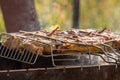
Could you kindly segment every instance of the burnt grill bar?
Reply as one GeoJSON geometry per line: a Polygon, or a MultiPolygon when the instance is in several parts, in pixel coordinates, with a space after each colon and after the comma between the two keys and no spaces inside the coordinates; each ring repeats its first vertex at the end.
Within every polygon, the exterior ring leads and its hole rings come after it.
{"type": "Polygon", "coordinates": [[[104,65],[99,67],[97,66],[81,66],[83,67],[79,66],[80,67],[76,66],[72,66],[72,67],[70,66],[66,67],[62,66],[51,68],[41,68],[31,69],[27,69],[11,70],[1,70],[0,73],[0,78],[1,76],[0,80],[17,80],[15,79],[20,80],[49,80],[47,79],[52,80],[120,80],[119,71],[120,73],[120,66],[119,64],[116,68],[116,65],[104,65]]]}

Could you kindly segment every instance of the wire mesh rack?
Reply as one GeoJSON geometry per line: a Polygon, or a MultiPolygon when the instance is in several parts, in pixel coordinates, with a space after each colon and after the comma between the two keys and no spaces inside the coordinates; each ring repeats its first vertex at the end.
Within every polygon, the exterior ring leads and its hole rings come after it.
{"type": "MultiPolygon", "coordinates": [[[[60,61],[67,63],[69,63],[69,61],[72,61],[74,63],[76,61],[82,65],[84,65],[85,57],[87,57],[87,61],[90,65],[91,64],[93,63],[95,59],[93,58],[97,58],[100,57],[105,63],[119,64],[120,60],[119,59],[120,53],[119,55],[120,50],[120,46],[118,45],[113,45],[115,41],[117,41],[114,39],[103,42],[102,41],[100,45],[87,44],[74,42],[68,42],[58,39],[57,39],[50,37],[42,35],[38,34],[40,35],[34,33],[30,33],[29,36],[25,36],[20,34],[27,33],[25,31],[21,31],[17,33],[2,33],[0,36],[0,56],[6,58],[22,62],[24,63],[33,64],[35,63],[38,57],[38,56],[49,57],[51,58],[53,66],[57,66],[60,61]],[[39,51],[39,49],[35,51],[34,51],[29,47],[25,47],[21,50],[20,48],[19,50],[20,41],[18,40],[22,40],[22,43],[31,43],[30,47],[35,41],[35,43],[40,45],[40,47],[45,47],[45,45],[48,49],[48,50],[47,54],[46,52],[39,51]],[[88,46],[85,48],[87,48],[85,52],[80,51],[80,50],[62,48],[58,48],[59,45],[64,45],[69,43],[70,44],[71,44],[86,46],[88,46]],[[96,51],[93,52],[91,49],[91,46],[92,47],[98,50],[96,51]],[[9,43],[6,44],[8,45],[4,45],[5,42],[8,38],[9,43]],[[69,51],[69,53],[63,54],[62,51],[69,51]],[[42,40],[36,40],[37,36],[38,37],[42,38],[42,40]],[[11,36],[12,35],[14,39],[9,39],[11,36]],[[54,49],[54,47],[56,44],[57,46],[54,49]],[[111,44],[113,44],[112,45],[108,45],[111,44]],[[98,57],[96,57],[97,55],[98,57]]],[[[95,33],[95,35],[100,36],[105,36],[103,35],[102,35],[95,33]]],[[[85,31],[81,31],[81,32],[86,33],[85,31]]],[[[81,35],[84,36],[86,35],[81,35]]]]}

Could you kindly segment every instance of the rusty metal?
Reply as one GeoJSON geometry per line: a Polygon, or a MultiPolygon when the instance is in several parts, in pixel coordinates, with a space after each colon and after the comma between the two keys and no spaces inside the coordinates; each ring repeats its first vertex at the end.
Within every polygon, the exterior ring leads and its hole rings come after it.
{"type": "Polygon", "coordinates": [[[81,67],[79,66],[80,67],[76,66],[78,67],[74,66],[70,67],[71,66],[64,66],[63,68],[63,66],[48,68],[44,68],[28,69],[12,70],[4,70],[0,71],[0,80],[17,80],[15,79],[20,80],[120,80],[120,66],[119,64],[116,69],[116,66],[117,65],[102,65],[104,66],[100,66],[100,68],[97,66],[83,66],[81,71],[81,67]]]}

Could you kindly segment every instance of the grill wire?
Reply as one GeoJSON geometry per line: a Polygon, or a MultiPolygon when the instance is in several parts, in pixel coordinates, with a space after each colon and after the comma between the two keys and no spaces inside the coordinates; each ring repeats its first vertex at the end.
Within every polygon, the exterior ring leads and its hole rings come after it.
{"type": "MultiPolygon", "coordinates": [[[[81,55],[86,55],[90,58],[88,58],[90,64],[92,63],[92,59],[91,56],[97,56],[101,58],[104,62],[110,64],[110,63],[115,64],[119,64],[120,60],[119,62],[120,53],[119,55],[120,49],[119,51],[119,46],[117,46],[111,47],[110,45],[106,44],[107,43],[111,43],[115,41],[116,40],[111,40],[105,43],[103,43],[101,44],[102,46],[103,47],[99,46],[91,45],[89,46],[92,46],[97,48],[102,52],[98,53],[91,53],[91,51],[89,47],[88,50],[86,54],[81,52],[78,52],[66,54],[61,54],[53,53],[57,50],[66,50],[64,49],[53,49],[52,45],[56,44],[54,43],[49,44],[42,41],[38,41],[38,43],[42,45],[42,46],[47,45],[49,46],[51,50],[49,55],[39,55],[39,50],[37,53],[33,53],[30,49],[28,52],[28,48],[24,48],[24,50],[22,51],[19,50],[17,45],[15,44],[17,43],[11,44],[13,45],[9,44],[8,43],[7,47],[3,46],[3,44],[2,44],[4,41],[5,40],[13,33],[4,33],[0,35],[0,56],[5,58],[10,59],[21,62],[30,64],[34,64],[36,61],[38,57],[38,56],[49,57],[51,58],[53,66],[54,66],[58,65],[55,63],[62,61],[78,61],[83,62],[84,59],[81,58],[81,55]],[[74,57],[65,58],[67,57],[62,58],[59,56],[72,56],[74,57]],[[15,46],[16,48],[17,49],[13,49],[12,46],[15,46]],[[8,47],[10,48],[7,48],[8,47]]],[[[50,41],[54,42],[53,41],[57,42],[56,41],[60,43],[61,44],[69,43],[72,44],[76,44],[81,45],[81,44],[81,43],[65,42],[61,40],[54,39],[46,36],[34,34],[31,34],[31,37],[30,35],[28,39],[26,36],[21,36],[15,35],[15,36],[20,38],[24,41],[23,42],[27,41],[25,40],[34,41],[34,39],[32,37],[38,36],[43,38],[49,41],[50,41]]],[[[21,31],[17,34],[22,33],[25,33],[25,31],[21,31]]],[[[83,45],[88,45],[90,44],[82,44],[83,45]]],[[[103,35],[97,34],[98,35],[102,36],[103,35]]],[[[18,33],[14,33],[16,34],[18,33]]],[[[81,65],[83,65],[82,63],[81,65]]]]}

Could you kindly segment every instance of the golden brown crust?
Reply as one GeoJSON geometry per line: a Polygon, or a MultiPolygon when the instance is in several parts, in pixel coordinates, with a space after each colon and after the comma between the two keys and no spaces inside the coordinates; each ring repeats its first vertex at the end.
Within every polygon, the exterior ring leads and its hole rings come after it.
{"type": "Polygon", "coordinates": [[[19,50],[23,52],[25,50],[26,50],[35,54],[43,55],[42,54],[42,52],[43,48],[39,46],[40,47],[34,46],[36,45],[25,43],[27,44],[22,44],[19,46],[19,50]]]}
{"type": "Polygon", "coordinates": [[[106,29],[100,30],[102,31],[88,30],[85,33],[85,30],[82,31],[71,29],[64,31],[57,31],[58,27],[51,32],[44,31],[30,32],[21,33],[13,35],[10,34],[8,38],[3,42],[3,45],[7,47],[7,48],[18,49],[22,51],[25,49],[33,53],[40,53],[38,54],[42,55],[42,53],[49,53],[50,55],[51,49],[52,47],[53,51],[56,51],[56,53],[61,54],[76,52],[84,53],[88,53],[88,52],[92,53],[101,52],[101,49],[105,50],[104,49],[105,45],[104,47],[103,43],[109,46],[114,47],[116,45],[120,45],[120,36],[110,32],[105,32],[106,29]],[[104,42],[109,41],[113,39],[117,39],[113,42],[106,43],[104,42]],[[37,35],[42,35],[42,36],[49,37],[50,39],[39,36],[37,35]],[[58,41],[59,42],[61,41],[65,42],[58,45],[58,41]],[[19,36],[23,36],[26,38],[24,39],[19,36]],[[80,44],[73,44],[75,43],[82,43],[80,44]],[[48,32],[50,34],[47,36],[48,32]],[[98,33],[100,34],[95,34],[98,33]],[[54,39],[56,40],[51,40],[54,39]],[[42,44],[45,43],[47,44],[42,44]],[[86,45],[89,44],[91,45],[86,45]],[[94,46],[99,46],[97,47],[94,46]],[[100,47],[101,48],[97,48],[99,47],[100,47]],[[38,36],[35,36],[36,35],[38,36]],[[30,38],[32,39],[29,39],[30,38]]]}
{"type": "Polygon", "coordinates": [[[89,53],[90,52],[91,53],[100,52],[100,49],[97,48],[93,46],[86,45],[82,45],[70,44],[65,44],[61,46],[59,46],[59,49],[61,49],[61,51],[59,51],[59,53],[63,53],[76,52],[85,53],[89,53]],[[63,49],[64,50],[62,50],[62,49],[63,49]]]}
{"type": "Polygon", "coordinates": [[[2,44],[8,48],[13,48],[13,49],[18,47],[22,42],[23,40],[21,38],[13,36],[14,35],[10,35],[6,40],[7,41],[2,42],[4,43],[2,44]]]}
{"type": "Polygon", "coordinates": [[[11,49],[17,49],[21,51],[22,54],[25,50],[26,50],[33,53],[38,53],[36,54],[42,55],[43,47],[39,44],[36,45],[35,43],[29,43],[29,40],[28,42],[24,42],[25,40],[19,37],[16,37],[12,35],[11,35],[6,39],[7,40],[3,42],[3,45],[8,48],[11,49]]]}

